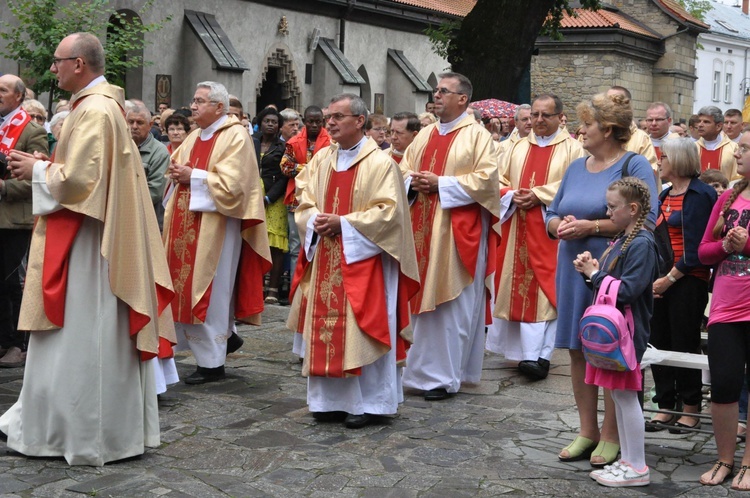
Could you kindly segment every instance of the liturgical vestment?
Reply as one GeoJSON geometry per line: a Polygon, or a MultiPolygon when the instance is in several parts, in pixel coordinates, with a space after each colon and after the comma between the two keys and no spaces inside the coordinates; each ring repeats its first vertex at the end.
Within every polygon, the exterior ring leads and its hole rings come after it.
{"type": "Polygon", "coordinates": [[[718,144],[710,145],[701,137],[695,142],[698,149],[701,162],[701,173],[707,169],[717,169],[721,171],[729,181],[738,180],[737,165],[734,155],[738,147],[737,143],[730,139],[722,131],[719,135],[722,140],[718,140],[718,144]]]}

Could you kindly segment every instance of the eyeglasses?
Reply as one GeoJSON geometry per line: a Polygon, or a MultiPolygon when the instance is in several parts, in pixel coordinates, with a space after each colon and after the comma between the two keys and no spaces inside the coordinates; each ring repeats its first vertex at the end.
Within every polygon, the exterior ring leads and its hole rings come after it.
{"type": "Polygon", "coordinates": [[[342,121],[345,117],[354,117],[358,115],[351,114],[333,113],[335,114],[325,115],[323,120],[327,121],[331,120],[331,119],[336,122],[342,121]]]}
{"type": "Polygon", "coordinates": [[[80,57],[76,56],[74,57],[70,57],[60,58],[54,57],[52,63],[56,68],[60,62],[68,60],[75,60],[79,58],[80,57]]]}
{"type": "Polygon", "coordinates": [[[214,101],[205,100],[200,98],[195,98],[190,101],[191,104],[201,105],[208,104],[218,104],[218,102],[214,101]]]}
{"type": "Polygon", "coordinates": [[[668,159],[668,158],[667,154],[663,153],[662,153],[660,157],[660,160],[667,159],[668,159]]]}
{"type": "Polygon", "coordinates": [[[444,95],[451,94],[464,95],[466,94],[462,92],[452,91],[444,87],[433,88],[433,94],[437,94],[444,95]]]}
{"type": "Polygon", "coordinates": [[[186,129],[185,131],[182,126],[178,127],[172,127],[170,126],[167,131],[167,133],[186,133],[186,129]]]}
{"type": "Polygon", "coordinates": [[[29,115],[32,119],[41,123],[47,122],[46,121],[46,117],[42,115],[36,114],[29,114],[29,115]]]}
{"type": "Polygon", "coordinates": [[[387,130],[387,128],[383,127],[375,127],[371,129],[371,131],[376,132],[386,132],[387,130]]]}
{"type": "Polygon", "coordinates": [[[628,205],[626,204],[625,204],[618,206],[613,206],[609,204],[606,205],[607,212],[611,212],[613,213],[618,210],[628,205]]]}
{"type": "Polygon", "coordinates": [[[532,112],[530,115],[532,119],[537,119],[541,116],[544,120],[548,120],[556,116],[560,115],[555,113],[547,114],[549,113],[532,112]]]}
{"type": "Polygon", "coordinates": [[[667,120],[667,118],[649,118],[645,119],[645,121],[650,124],[653,123],[660,123],[667,120]]]}
{"type": "Polygon", "coordinates": [[[750,152],[750,146],[742,145],[741,144],[738,148],[739,153],[741,154],[745,154],[749,152],[750,152]]]}

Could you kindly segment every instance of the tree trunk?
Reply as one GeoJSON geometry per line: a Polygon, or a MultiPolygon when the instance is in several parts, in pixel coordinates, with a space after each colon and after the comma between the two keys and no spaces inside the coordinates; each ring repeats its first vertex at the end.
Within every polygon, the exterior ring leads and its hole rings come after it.
{"type": "Polygon", "coordinates": [[[474,88],[473,101],[490,98],[512,101],[516,96],[525,70],[529,67],[536,40],[548,14],[555,4],[555,0],[478,0],[472,11],[464,18],[459,32],[450,47],[449,58],[453,70],[467,76],[471,81],[474,88]]]}

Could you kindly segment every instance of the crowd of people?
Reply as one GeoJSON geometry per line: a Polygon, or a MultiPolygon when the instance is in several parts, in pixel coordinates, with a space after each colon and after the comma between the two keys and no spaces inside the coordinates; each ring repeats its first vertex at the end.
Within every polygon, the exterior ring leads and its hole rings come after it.
{"type": "MultiPolygon", "coordinates": [[[[746,413],[739,407],[750,351],[747,305],[750,247],[746,228],[750,219],[750,131],[742,132],[742,113],[705,106],[683,127],[674,123],[668,103],[651,103],[640,128],[635,122],[628,89],[616,86],[576,105],[577,131],[571,135],[561,99],[547,92],[516,108],[513,116],[492,116],[471,107],[472,84],[463,74],[443,73],[423,113],[371,114],[360,96],[345,93],[303,111],[267,106],[253,120],[220,82],[199,82],[188,108],[174,110],[161,103],[156,114],[105,81],[101,43],[88,33],[75,33],[60,42],[50,69],[72,100],[58,102],[51,120],[16,75],[0,76],[0,157],[9,171],[0,179],[0,263],[5,271],[0,286],[0,367],[26,367],[20,398],[0,419],[9,447],[29,456],[63,456],[72,465],[98,465],[140,454],[159,443],[157,395],[179,380],[173,351],[190,349],[198,367],[183,382],[194,385],[224,380],[226,356],[243,346],[236,323],[258,324],[265,305],[290,304],[288,324],[307,384],[307,403],[314,419],[357,429],[396,415],[406,387],[433,402],[456,396],[463,384],[480,382],[485,348],[517,363],[519,372],[535,382],[548,377],[555,348],[568,350],[580,432],[559,454],[560,461],[590,460],[593,479],[607,487],[648,485],[644,432],[665,430],[679,435],[701,426],[702,384],[699,370],[653,365],[657,413],[645,424],[639,397],[644,382],[640,368],[619,372],[591,365],[584,354],[578,324],[602,283],[615,277],[620,283],[617,306],[632,311],[634,356],[640,364],[649,342],[663,350],[699,353],[703,314],[712,292],[707,324],[712,414],[719,459],[701,478],[703,485],[719,485],[733,474],[735,441],[746,413]],[[604,417],[600,426],[597,410],[600,386],[604,397],[604,417]]],[[[732,487],[750,490],[750,453],[745,454],[732,487]]]]}

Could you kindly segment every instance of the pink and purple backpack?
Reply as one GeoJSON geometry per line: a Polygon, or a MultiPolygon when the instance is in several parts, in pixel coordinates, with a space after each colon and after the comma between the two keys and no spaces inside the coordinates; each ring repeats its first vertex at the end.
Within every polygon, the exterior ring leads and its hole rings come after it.
{"type": "Polygon", "coordinates": [[[587,308],[580,321],[579,328],[579,334],[582,344],[582,351],[587,362],[594,367],[609,370],[622,371],[631,371],[637,368],[637,359],[633,341],[634,323],[630,305],[625,306],[625,316],[616,306],[618,292],[621,281],[607,275],[603,280],[596,296],[595,302],[587,308]]]}

